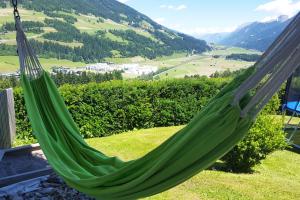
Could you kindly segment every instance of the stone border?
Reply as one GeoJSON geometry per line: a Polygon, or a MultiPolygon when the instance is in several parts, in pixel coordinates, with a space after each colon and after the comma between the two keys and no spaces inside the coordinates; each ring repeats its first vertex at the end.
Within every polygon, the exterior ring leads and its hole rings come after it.
{"type": "MultiPolygon", "coordinates": [[[[15,175],[6,177],[1,177],[0,180],[0,188],[3,187],[8,186],[13,184],[40,177],[47,175],[50,175],[53,171],[53,170],[50,166],[46,166],[45,168],[37,170],[30,171],[28,172],[15,175]]],[[[24,154],[39,150],[41,150],[40,145],[38,144],[32,144],[34,145],[23,146],[10,149],[2,150],[0,152],[0,162],[7,156],[13,155],[14,156],[21,156],[24,154]]]]}

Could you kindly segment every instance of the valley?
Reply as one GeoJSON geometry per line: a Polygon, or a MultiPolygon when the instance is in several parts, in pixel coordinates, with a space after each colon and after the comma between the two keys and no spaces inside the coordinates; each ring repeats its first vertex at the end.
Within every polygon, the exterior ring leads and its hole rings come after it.
{"type": "MultiPolygon", "coordinates": [[[[152,60],[139,57],[128,58],[118,59],[107,59],[106,62],[120,64],[138,64],[142,66],[151,66],[156,67],[161,70],[165,69],[164,71],[154,76],[155,79],[183,78],[186,76],[192,76],[196,75],[205,76],[209,76],[217,71],[221,72],[227,70],[234,71],[240,69],[246,68],[254,64],[254,62],[249,62],[238,60],[227,60],[225,57],[234,53],[255,54],[259,54],[260,52],[233,47],[229,48],[225,48],[220,46],[216,46],[212,51],[202,54],[198,54],[190,56],[183,53],[176,54],[169,56],[160,57],[152,60]]],[[[60,60],[53,58],[41,58],[40,61],[42,65],[46,70],[50,71],[52,67],[64,67],[74,69],[78,67],[83,67],[89,64],[81,62],[74,62],[67,60],[60,60]]],[[[0,73],[12,73],[18,71],[18,60],[17,56],[0,56],[0,73]]],[[[135,78],[139,75],[135,74],[124,74],[124,78],[135,78]]]]}
{"type": "MultiPolygon", "coordinates": [[[[127,7],[122,20],[115,19],[113,15],[105,18],[102,13],[94,11],[90,13],[76,11],[72,11],[56,8],[58,2],[54,1],[51,3],[53,6],[52,11],[41,11],[42,5],[38,3],[34,4],[27,3],[21,4],[22,8],[18,9],[21,14],[27,36],[36,52],[40,58],[41,63],[49,72],[54,67],[61,67],[73,70],[90,65],[97,65],[97,63],[134,64],[141,66],[149,66],[159,69],[153,74],[153,78],[157,79],[180,78],[197,75],[202,76],[209,76],[215,73],[216,71],[221,72],[227,70],[233,71],[251,66],[254,62],[226,59],[226,56],[233,54],[260,54],[260,52],[241,48],[217,46],[208,46],[205,42],[168,29],[154,22],[147,17],[127,7]],[[126,20],[129,16],[135,21],[134,25],[126,20]]],[[[10,4],[6,4],[6,8],[0,8],[1,13],[0,26],[0,73],[4,74],[9,73],[15,73],[18,69],[18,59],[15,51],[16,47],[15,34],[10,4]]],[[[123,73],[124,78],[138,78],[138,74],[123,73]]]]}

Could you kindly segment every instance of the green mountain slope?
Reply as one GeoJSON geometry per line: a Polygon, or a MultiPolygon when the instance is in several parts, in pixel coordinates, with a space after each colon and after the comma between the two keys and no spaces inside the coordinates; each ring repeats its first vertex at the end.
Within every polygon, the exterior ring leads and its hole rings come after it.
{"type": "MultiPolygon", "coordinates": [[[[127,6],[115,0],[41,0],[34,0],[28,1],[22,0],[20,7],[20,14],[24,22],[24,28],[34,47],[39,56],[77,61],[92,62],[100,61],[106,58],[119,58],[140,56],[151,59],[161,56],[168,55],[178,52],[193,52],[201,53],[210,49],[205,41],[196,39],[190,36],[170,30],[158,24],[146,16],[127,6]]],[[[15,38],[13,19],[11,15],[12,9],[9,5],[8,0],[0,0],[0,11],[1,15],[0,24],[0,55],[16,55],[11,45],[15,45],[15,38]]]]}

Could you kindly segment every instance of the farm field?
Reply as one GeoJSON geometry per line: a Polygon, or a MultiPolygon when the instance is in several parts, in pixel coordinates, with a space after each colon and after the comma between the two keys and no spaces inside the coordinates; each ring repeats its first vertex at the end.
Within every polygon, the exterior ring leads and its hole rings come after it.
{"type": "MultiPolygon", "coordinates": [[[[83,66],[86,64],[84,63],[78,62],[74,62],[67,60],[60,60],[53,58],[45,59],[47,58],[40,58],[40,61],[45,70],[50,70],[50,68],[54,66],[59,66],[70,67],[70,68],[83,66]]],[[[17,56],[0,56],[0,73],[7,73],[16,72],[19,68],[19,61],[17,56]]]]}
{"type": "Polygon", "coordinates": [[[244,68],[248,68],[254,64],[254,62],[250,62],[235,60],[227,60],[225,57],[228,55],[236,53],[239,54],[260,54],[260,52],[233,47],[225,48],[227,47],[215,47],[215,50],[199,55],[187,56],[183,54],[174,55],[167,59],[165,58],[159,58],[152,61],[148,61],[142,62],[145,64],[157,66],[161,68],[170,68],[170,69],[157,75],[160,79],[173,78],[182,78],[186,76],[198,75],[203,76],[209,76],[217,71],[221,72],[222,71],[229,70],[233,71],[244,68]]]}
{"type": "MultiPolygon", "coordinates": [[[[254,64],[253,62],[240,61],[236,60],[229,60],[225,59],[226,55],[229,55],[233,53],[245,53],[249,54],[254,53],[260,53],[251,50],[247,50],[239,48],[223,48],[222,50],[218,49],[204,54],[189,56],[183,53],[173,54],[175,55],[161,57],[151,60],[140,57],[126,58],[110,58],[105,60],[108,62],[112,62],[120,64],[125,63],[137,63],[142,65],[146,65],[155,66],[159,68],[168,68],[169,70],[163,72],[157,75],[160,79],[173,78],[182,78],[186,76],[197,75],[203,75],[208,76],[218,71],[224,71],[228,69],[232,71],[237,70],[242,68],[246,68],[254,64]],[[215,59],[215,55],[221,56],[215,59]]],[[[18,66],[18,58],[15,56],[0,56],[0,73],[13,72],[17,70],[18,66]]],[[[77,67],[86,65],[85,63],[68,61],[69,60],[62,60],[41,58],[41,62],[44,67],[49,70],[53,66],[77,67]]],[[[135,78],[133,75],[126,78],[135,78]]]]}

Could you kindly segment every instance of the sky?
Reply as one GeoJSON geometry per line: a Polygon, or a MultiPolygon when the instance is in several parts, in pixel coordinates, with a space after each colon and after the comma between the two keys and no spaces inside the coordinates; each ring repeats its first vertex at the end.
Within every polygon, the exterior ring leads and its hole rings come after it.
{"type": "Polygon", "coordinates": [[[226,32],[230,32],[234,30],[239,26],[250,22],[259,21],[269,21],[275,19],[281,15],[287,15],[291,17],[300,11],[300,0],[220,0],[118,0],[121,2],[126,4],[151,18],[155,21],[169,28],[185,33],[196,36],[211,33],[226,32]]]}

